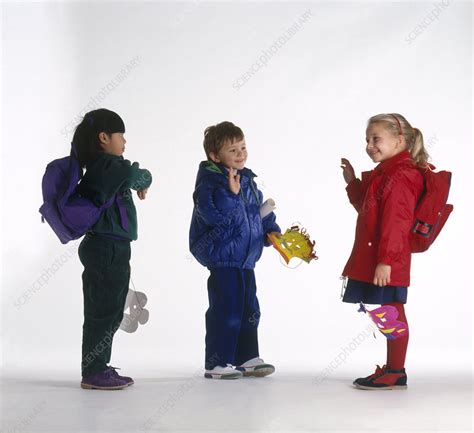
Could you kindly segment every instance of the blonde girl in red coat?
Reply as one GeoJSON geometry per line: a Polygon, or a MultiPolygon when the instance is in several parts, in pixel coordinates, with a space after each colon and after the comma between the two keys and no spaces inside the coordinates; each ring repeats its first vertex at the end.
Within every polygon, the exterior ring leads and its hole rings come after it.
{"type": "MultiPolygon", "coordinates": [[[[356,178],[353,167],[347,159],[342,158],[341,165],[349,199],[358,213],[355,240],[352,252],[343,272],[343,276],[347,278],[347,285],[342,302],[387,305],[395,306],[399,314],[398,320],[408,324],[404,308],[407,298],[407,288],[410,283],[410,274],[411,252],[409,244],[409,234],[414,218],[414,211],[423,189],[423,176],[420,169],[426,166],[428,158],[421,131],[414,127],[399,113],[375,115],[369,119],[366,131],[366,152],[373,162],[379,164],[371,171],[362,173],[361,179],[356,178]]],[[[408,342],[408,334],[404,337],[387,341],[387,361],[383,367],[377,366],[376,372],[367,377],[356,379],[353,384],[358,389],[406,389],[407,377],[404,366],[408,342]]]]}

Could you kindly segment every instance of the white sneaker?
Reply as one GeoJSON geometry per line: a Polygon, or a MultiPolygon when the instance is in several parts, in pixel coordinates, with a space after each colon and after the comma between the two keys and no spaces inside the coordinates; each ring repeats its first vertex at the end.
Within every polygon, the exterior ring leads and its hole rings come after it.
{"type": "Polygon", "coordinates": [[[272,365],[264,362],[262,358],[257,357],[248,361],[241,365],[236,367],[236,370],[241,371],[244,377],[252,376],[257,377],[263,377],[271,374],[275,372],[275,367],[272,365]]]}
{"type": "Polygon", "coordinates": [[[233,368],[230,364],[225,367],[219,366],[214,367],[212,370],[205,370],[204,378],[212,379],[237,379],[242,377],[242,373],[233,368]]]}

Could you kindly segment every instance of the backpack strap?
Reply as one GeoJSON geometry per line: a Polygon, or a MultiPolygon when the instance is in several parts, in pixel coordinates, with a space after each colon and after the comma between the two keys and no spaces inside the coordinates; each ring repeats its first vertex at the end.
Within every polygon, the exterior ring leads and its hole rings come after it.
{"type": "Polygon", "coordinates": [[[115,197],[117,205],[118,206],[121,220],[121,224],[123,229],[128,232],[129,228],[129,223],[128,218],[124,204],[122,195],[118,192],[115,197]]]}
{"type": "Polygon", "coordinates": [[[101,206],[100,209],[102,211],[109,208],[115,203],[116,203],[119,210],[120,217],[121,221],[121,225],[124,230],[128,232],[129,226],[129,222],[125,206],[124,207],[123,197],[119,194],[121,193],[117,193],[101,206]]]}
{"type": "Polygon", "coordinates": [[[78,159],[77,146],[74,142],[71,142],[71,150],[70,155],[76,158],[77,159],[78,159]]]}
{"type": "MultiPolygon", "coordinates": [[[[124,230],[128,232],[129,226],[128,215],[127,217],[126,209],[124,205],[123,198],[119,192],[112,197],[105,203],[100,207],[101,212],[111,207],[115,203],[117,204],[119,211],[121,221],[121,225],[124,230]]],[[[78,161],[77,147],[75,143],[71,141],[71,152],[70,156],[78,161]]],[[[83,175],[82,169],[80,169],[79,178],[82,178],[82,173],[83,175]]]]}
{"type": "Polygon", "coordinates": [[[101,206],[100,205],[100,210],[102,211],[106,209],[111,207],[115,201],[116,199],[116,195],[115,195],[112,197],[105,203],[101,206]]]}

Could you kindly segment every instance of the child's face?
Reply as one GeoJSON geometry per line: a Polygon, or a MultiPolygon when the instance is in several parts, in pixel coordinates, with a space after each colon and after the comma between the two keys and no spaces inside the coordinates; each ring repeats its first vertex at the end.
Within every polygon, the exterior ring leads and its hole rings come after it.
{"type": "Polygon", "coordinates": [[[405,141],[403,136],[399,135],[397,136],[392,133],[381,123],[373,123],[367,128],[366,135],[366,143],[367,141],[366,151],[373,162],[382,162],[391,158],[404,150],[405,150],[405,141]]]}
{"type": "Polygon", "coordinates": [[[210,156],[214,162],[221,163],[228,168],[233,168],[239,170],[244,168],[248,155],[246,146],[245,139],[239,140],[235,140],[232,142],[229,140],[224,144],[217,154],[212,153],[211,151],[210,156]]]}
{"type": "Polygon", "coordinates": [[[118,156],[122,156],[125,150],[125,145],[126,141],[123,133],[117,133],[107,134],[102,131],[99,135],[99,139],[104,152],[110,154],[118,156]]]}

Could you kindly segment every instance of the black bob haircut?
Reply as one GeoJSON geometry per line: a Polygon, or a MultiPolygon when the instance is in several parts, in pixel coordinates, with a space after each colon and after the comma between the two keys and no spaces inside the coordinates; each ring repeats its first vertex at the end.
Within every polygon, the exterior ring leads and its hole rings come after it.
{"type": "Polygon", "coordinates": [[[74,134],[72,143],[82,169],[89,163],[96,159],[103,151],[98,135],[103,132],[109,135],[115,133],[125,133],[125,126],[123,120],[118,114],[105,108],[94,110],[85,114],[81,123],[77,126],[74,134]]]}

